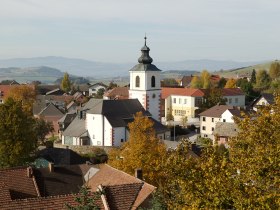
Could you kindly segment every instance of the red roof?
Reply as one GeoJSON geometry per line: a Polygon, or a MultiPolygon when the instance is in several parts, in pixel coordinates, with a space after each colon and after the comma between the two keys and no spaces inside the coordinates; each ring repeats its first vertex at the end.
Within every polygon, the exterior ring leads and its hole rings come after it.
{"type": "Polygon", "coordinates": [[[223,91],[222,92],[223,96],[231,96],[240,95],[244,95],[243,91],[239,88],[225,88],[221,90],[223,91]]]}
{"type": "Polygon", "coordinates": [[[164,99],[172,95],[188,96],[197,97],[202,97],[204,96],[204,92],[200,89],[188,88],[175,88],[163,87],[162,90],[161,95],[162,93],[162,99],[164,99]]]}
{"type": "Polygon", "coordinates": [[[14,87],[14,86],[18,86],[16,85],[0,85],[0,92],[1,90],[0,94],[0,98],[3,97],[4,97],[9,93],[10,89],[14,87]]]}

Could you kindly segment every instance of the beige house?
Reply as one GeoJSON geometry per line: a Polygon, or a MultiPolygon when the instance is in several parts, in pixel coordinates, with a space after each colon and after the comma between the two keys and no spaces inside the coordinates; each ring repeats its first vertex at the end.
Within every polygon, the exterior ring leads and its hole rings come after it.
{"type": "Polygon", "coordinates": [[[240,110],[237,108],[232,106],[224,105],[217,105],[199,114],[200,118],[200,129],[201,137],[209,138],[213,140],[214,142],[214,140],[216,125],[218,122],[233,123],[234,123],[234,119],[233,118],[234,116],[238,117],[242,116],[240,114],[240,110]]]}
{"type": "Polygon", "coordinates": [[[256,111],[260,108],[266,106],[274,104],[274,95],[272,94],[266,93],[261,94],[257,99],[255,99],[251,105],[252,109],[255,111],[256,111]]]}

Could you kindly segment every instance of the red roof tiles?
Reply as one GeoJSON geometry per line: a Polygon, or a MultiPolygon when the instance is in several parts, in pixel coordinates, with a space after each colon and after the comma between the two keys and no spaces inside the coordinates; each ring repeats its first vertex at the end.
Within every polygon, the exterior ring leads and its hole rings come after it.
{"type": "Polygon", "coordinates": [[[188,96],[197,97],[202,97],[204,96],[204,92],[200,89],[188,88],[171,88],[163,87],[162,90],[161,95],[162,93],[162,99],[164,99],[172,95],[188,96]]]}

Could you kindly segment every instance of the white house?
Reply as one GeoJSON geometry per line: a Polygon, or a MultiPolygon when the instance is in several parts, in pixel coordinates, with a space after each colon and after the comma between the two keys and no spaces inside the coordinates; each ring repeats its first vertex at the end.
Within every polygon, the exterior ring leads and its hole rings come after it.
{"type": "Polygon", "coordinates": [[[252,109],[255,111],[256,111],[261,107],[262,107],[274,104],[274,95],[272,94],[267,93],[263,93],[256,99],[255,99],[251,105],[252,109]]]}
{"type": "Polygon", "coordinates": [[[89,90],[89,96],[93,96],[94,94],[98,94],[97,93],[100,89],[104,89],[104,92],[107,88],[107,86],[105,84],[101,83],[98,83],[91,85],[88,90],[89,90]]]}
{"type": "MultiPolygon", "coordinates": [[[[62,134],[62,144],[69,145],[82,145],[105,146],[120,146],[123,142],[127,141],[129,136],[129,132],[127,127],[129,123],[133,121],[134,115],[138,112],[142,112],[145,116],[150,116],[150,113],[145,110],[137,99],[115,100],[107,100],[91,99],[86,105],[79,113],[73,121],[66,129],[62,134]]],[[[150,117],[154,122],[154,127],[156,131],[158,138],[163,139],[170,139],[170,131],[164,126],[157,121],[150,117]]]]}
{"type": "Polygon", "coordinates": [[[216,124],[219,122],[234,123],[234,121],[233,117],[235,116],[240,117],[240,110],[237,108],[232,106],[224,105],[217,105],[199,114],[200,118],[200,129],[201,137],[211,138],[214,142],[214,135],[216,124]]]}

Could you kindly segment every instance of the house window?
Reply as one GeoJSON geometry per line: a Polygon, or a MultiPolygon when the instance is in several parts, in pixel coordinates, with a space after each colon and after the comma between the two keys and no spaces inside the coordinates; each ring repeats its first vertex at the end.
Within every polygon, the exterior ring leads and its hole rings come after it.
{"type": "Polygon", "coordinates": [[[206,118],[204,117],[202,117],[202,121],[206,121],[206,118]]]}
{"type": "Polygon", "coordinates": [[[124,142],[123,138],[122,140],[121,138],[121,142],[124,142]]]}
{"type": "Polygon", "coordinates": [[[155,87],[155,76],[152,76],[151,79],[151,87],[155,87]]]}
{"type": "Polygon", "coordinates": [[[101,141],[97,141],[97,145],[100,146],[101,145],[101,141]]]}
{"type": "Polygon", "coordinates": [[[187,99],[184,99],[184,104],[187,104],[187,99]]]}
{"type": "Polygon", "coordinates": [[[214,118],[212,118],[212,122],[214,122],[214,118]]]}
{"type": "Polygon", "coordinates": [[[140,77],[138,76],[136,76],[136,80],[135,84],[136,82],[136,87],[140,87],[140,77]]]}
{"type": "Polygon", "coordinates": [[[205,134],[204,137],[208,138],[207,137],[209,136],[205,134]]]}
{"type": "Polygon", "coordinates": [[[226,122],[226,119],[223,119],[223,122],[226,122]]]}
{"type": "Polygon", "coordinates": [[[235,103],[238,103],[238,98],[235,98],[235,103]]]}
{"type": "Polygon", "coordinates": [[[230,104],[232,103],[232,99],[230,97],[228,101],[229,101],[229,105],[230,104]]]}
{"type": "Polygon", "coordinates": [[[212,127],[212,131],[214,131],[214,127],[212,127]]]}
{"type": "Polygon", "coordinates": [[[206,130],[206,127],[204,126],[202,126],[202,130],[206,130]]]}
{"type": "Polygon", "coordinates": [[[181,98],[179,98],[179,104],[181,104],[181,98]]]}
{"type": "Polygon", "coordinates": [[[95,139],[95,135],[93,133],[92,138],[93,139],[95,139]]]}
{"type": "Polygon", "coordinates": [[[176,98],[173,98],[173,103],[176,103],[176,98]]]}

